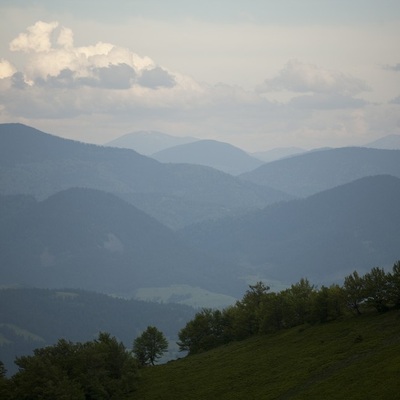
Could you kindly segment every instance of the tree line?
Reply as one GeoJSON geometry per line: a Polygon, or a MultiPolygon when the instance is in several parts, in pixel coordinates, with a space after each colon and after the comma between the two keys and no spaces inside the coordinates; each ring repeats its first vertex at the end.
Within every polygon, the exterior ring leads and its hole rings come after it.
{"type": "Polygon", "coordinates": [[[334,284],[328,287],[324,285],[319,289],[305,278],[278,293],[270,291],[270,288],[261,282],[251,285],[241,300],[223,310],[204,308],[178,333],[179,340],[178,344],[181,351],[187,351],[189,355],[202,352],[237,340],[241,340],[259,334],[266,334],[306,323],[322,323],[335,320],[347,314],[352,313],[359,315],[368,310],[373,309],[380,313],[392,309],[400,309],[400,260],[394,264],[391,272],[386,273],[383,268],[377,267],[372,268],[369,272],[361,277],[356,271],[345,277],[343,285],[334,284]]]}
{"type": "Polygon", "coordinates": [[[10,378],[6,378],[6,369],[0,360],[0,398],[11,400],[51,400],[55,399],[72,400],[122,400],[134,398],[139,379],[139,368],[148,365],[153,365],[161,357],[168,347],[168,343],[163,333],[153,326],[149,326],[141,335],[133,341],[133,351],[128,351],[122,343],[108,333],[100,333],[97,339],[83,343],[68,341],[62,338],[54,345],[35,349],[33,355],[17,357],[15,361],[19,369],[17,373],[10,378]]]}

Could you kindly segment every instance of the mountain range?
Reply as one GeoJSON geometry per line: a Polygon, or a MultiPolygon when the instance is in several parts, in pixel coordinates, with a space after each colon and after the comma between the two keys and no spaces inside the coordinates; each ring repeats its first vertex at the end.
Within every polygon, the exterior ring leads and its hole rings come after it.
{"type": "Polygon", "coordinates": [[[399,258],[399,203],[400,151],[359,148],[329,149],[306,153],[266,164],[237,178],[209,167],[190,164],[164,164],[131,150],[97,146],[59,138],[20,124],[1,124],[0,129],[0,245],[1,283],[8,285],[18,284],[42,287],[74,287],[123,295],[131,295],[149,288],[190,287],[234,297],[255,280],[264,279],[282,284],[295,281],[302,276],[321,282],[331,282],[356,268],[362,271],[376,265],[390,265],[399,258]]]}
{"type": "Polygon", "coordinates": [[[170,227],[177,228],[194,222],[264,206],[274,202],[292,197],[280,191],[241,180],[223,172],[204,166],[184,164],[164,164],[131,150],[97,146],[59,138],[20,124],[0,124],[0,194],[31,194],[40,199],[71,187],[86,187],[113,193],[130,202],[170,227]]]}

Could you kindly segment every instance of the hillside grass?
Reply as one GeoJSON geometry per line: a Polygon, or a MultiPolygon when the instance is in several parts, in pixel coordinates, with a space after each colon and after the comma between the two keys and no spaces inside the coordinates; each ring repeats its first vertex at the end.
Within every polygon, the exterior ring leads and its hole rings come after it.
{"type": "Polygon", "coordinates": [[[374,313],[357,317],[348,317],[342,320],[314,326],[307,325],[268,335],[255,337],[245,341],[233,343],[208,352],[187,357],[159,366],[144,368],[141,373],[141,380],[135,398],[141,400],[153,400],[183,399],[187,400],[234,399],[280,399],[394,399],[400,397],[400,311],[392,311],[381,315],[374,313]]]}

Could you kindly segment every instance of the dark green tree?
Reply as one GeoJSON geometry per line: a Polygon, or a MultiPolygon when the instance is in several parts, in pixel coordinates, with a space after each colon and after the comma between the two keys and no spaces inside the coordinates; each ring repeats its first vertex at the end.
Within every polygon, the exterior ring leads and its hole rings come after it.
{"type": "Polygon", "coordinates": [[[241,301],[236,302],[237,313],[235,321],[236,326],[240,325],[241,330],[236,329],[238,334],[237,339],[242,339],[256,334],[261,333],[261,328],[263,317],[263,305],[266,300],[270,287],[260,281],[253,285],[249,285],[249,288],[246,292],[241,301]]]}
{"type": "Polygon", "coordinates": [[[1,360],[0,362],[0,398],[2,399],[6,399],[11,398],[11,394],[10,392],[11,388],[9,384],[9,382],[6,376],[7,372],[3,362],[1,360]]]}
{"type": "Polygon", "coordinates": [[[149,364],[154,365],[157,360],[168,350],[168,342],[166,338],[163,333],[153,326],[148,326],[146,330],[138,337],[134,340],[133,347],[133,352],[141,365],[144,366],[149,364]]]}
{"type": "Polygon", "coordinates": [[[33,356],[24,356],[16,359],[19,370],[11,380],[14,391],[14,398],[20,400],[80,399],[85,400],[119,400],[131,398],[136,388],[138,369],[136,361],[123,345],[106,333],[101,333],[96,341],[81,343],[73,343],[62,339],[55,345],[35,350],[33,356]]]}
{"type": "Polygon", "coordinates": [[[399,309],[400,307],[400,261],[398,261],[393,265],[392,272],[388,274],[388,286],[390,303],[396,308],[399,309]]]}
{"type": "Polygon", "coordinates": [[[366,298],[365,281],[362,276],[361,278],[355,270],[352,274],[345,277],[343,286],[346,300],[348,307],[356,313],[357,315],[361,315],[360,305],[364,302],[366,298]]]}
{"type": "Polygon", "coordinates": [[[334,284],[329,287],[323,286],[316,292],[314,299],[312,317],[313,322],[325,322],[337,319],[344,313],[345,305],[345,299],[343,290],[338,284],[334,284]]]}
{"type": "Polygon", "coordinates": [[[183,329],[178,333],[179,340],[178,344],[180,351],[187,351],[191,354],[203,352],[219,346],[229,341],[228,335],[232,332],[229,326],[230,309],[224,312],[218,310],[214,310],[207,308],[205,308],[196,314],[193,320],[189,321],[183,329]]]}
{"type": "Polygon", "coordinates": [[[370,272],[364,275],[365,295],[367,304],[372,306],[379,312],[383,312],[388,310],[389,299],[390,295],[389,278],[383,269],[378,267],[373,267],[370,272]]]}
{"type": "Polygon", "coordinates": [[[285,297],[286,305],[284,316],[287,326],[294,326],[302,324],[306,322],[311,322],[311,317],[314,298],[316,293],[315,286],[310,284],[307,278],[302,278],[299,282],[291,285],[291,287],[282,293],[285,297]]]}

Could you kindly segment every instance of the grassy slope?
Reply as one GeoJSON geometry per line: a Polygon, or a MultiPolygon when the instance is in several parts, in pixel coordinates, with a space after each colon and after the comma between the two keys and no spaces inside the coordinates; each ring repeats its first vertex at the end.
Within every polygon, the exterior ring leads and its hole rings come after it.
{"type": "Polygon", "coordinates": [[[242,342],[238,342],[204,353],[143,370],[142,379],[136,399],[175,399],[203,400],[218,399],[242,399],[246,400],[257,399],[398,399],[400,388],[400,312],[394,311],[382,315],[372,314],[316,326],[298,327],[272,335],[257,337],[242,342]]]}

